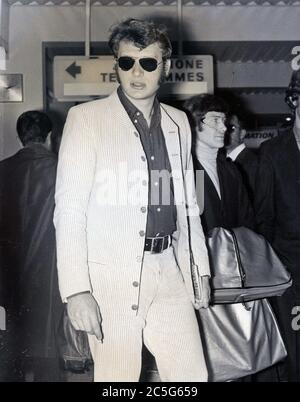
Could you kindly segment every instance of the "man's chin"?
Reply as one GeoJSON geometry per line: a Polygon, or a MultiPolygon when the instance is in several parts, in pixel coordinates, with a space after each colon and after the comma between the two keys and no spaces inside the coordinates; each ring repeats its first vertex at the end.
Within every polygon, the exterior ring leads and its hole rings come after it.
{"type": "Polygon", "coordinates": [[[155,97],[155,94],[144,93],[146,92],[144,91],[130,91],[130,93],[126,93],[129,98],[130,99],[138,101],[139,100],[145,100],[153,98],[154,95],[155,97]]]}

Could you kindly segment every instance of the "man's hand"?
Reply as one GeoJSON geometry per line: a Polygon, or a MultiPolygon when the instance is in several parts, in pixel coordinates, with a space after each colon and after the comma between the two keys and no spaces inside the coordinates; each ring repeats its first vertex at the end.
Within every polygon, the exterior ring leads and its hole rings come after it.
{"type": "Polygon", "coordinates": [[[71,322],[75,329],[84,331],[92,335],[95,335],[97,339],[103,341],[103,334],[102,330],[101,325],[102,320],[99,307],[96,301],[93,296],[89,293],[80,293],[71,296],[67,298],[68,302],[67,307],[68,314],[71,322]]]}
{"type": "Polygon", "coordinates": [[[209,306],[210,296],[211,293],[209,281],[211,279],[207,276],[203,276],[201,277],[202,281],[202,297],[198,307],[199,309],[202,308],[206,308],[209,306]]]}

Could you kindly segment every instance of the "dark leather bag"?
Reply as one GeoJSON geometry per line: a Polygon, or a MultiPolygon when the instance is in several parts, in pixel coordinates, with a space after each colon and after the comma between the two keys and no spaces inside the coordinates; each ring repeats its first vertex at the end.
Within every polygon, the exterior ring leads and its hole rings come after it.
{"type": "Polygon", "coordinates": [[[64,369],[69,371],[78,373],[82,373],[89,370],[93,363],[93,361],[89,346],[87,333],[84,331],[79,331],[74,328],[68,316],[67,310],[67,306],[65,306],[59,325],[57,336],[57,344],[61,363],[64,369]]]}
{"type": "Polygon", "coordinates": [[[212,302],[216,304],[244,302],[274,296],[279,296],[283,294],[287,288],[292,285],[291,275],[282,263],[271,246],[264,237],[245,227],[240,227],[232,229],[225,229],[221,227],[216,227],[210,231],[207,240],[207,244],[211,270],[212,280],[212,302]]]}

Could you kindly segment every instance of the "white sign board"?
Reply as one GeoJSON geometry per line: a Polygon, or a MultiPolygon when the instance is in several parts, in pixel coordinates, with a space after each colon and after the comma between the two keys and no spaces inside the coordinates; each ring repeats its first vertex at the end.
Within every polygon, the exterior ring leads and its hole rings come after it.
{"type": "Polygon", "coordinates": [[[261,144],[261,143],[265,141],[273,138],[277,136],[278,134],[278,129],[275,127],[262,127],[256,130],[247,130],[247,133],[244,141],[247,147],[254,148],[258,148],[261,144]]]}
{"type": "MultiPolygon", "coordinates": [[[[87,58],[84,56],[56,56],[54,59],[54,94],[55,98],[60,101],[82,101],[91,99],[93,97],[109,95],[118,86],[117,77],[114,69],[115,63],[113,56],[99,56],[87,58]]],[[[213,77],[213,60],[212,56],[197,56],[195,55],[172,59],[170,75],[162,86],[161,93],[164,95],[174,95],[178,98],[182,98],[201,93],[212,93],[214,88],[213,77]]]]}

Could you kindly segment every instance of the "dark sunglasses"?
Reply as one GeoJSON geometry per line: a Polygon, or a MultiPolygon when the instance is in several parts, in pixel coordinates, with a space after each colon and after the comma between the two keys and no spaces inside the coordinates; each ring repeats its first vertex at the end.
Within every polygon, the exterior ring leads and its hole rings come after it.
{"type": "Polygon", "coordinates": [[[124,71],[129,71],[134,65],[136,61],[138,61],[140,65],[145,71],[150,72],[154,71],[156,70],[158,65],[162,63],[163,62],[162,60],[159,64],[155,58],[145,58],[135,59],[131,57],[127,56],[122,56],[117,59],[118,64],[120,68],[124,71]]]}

